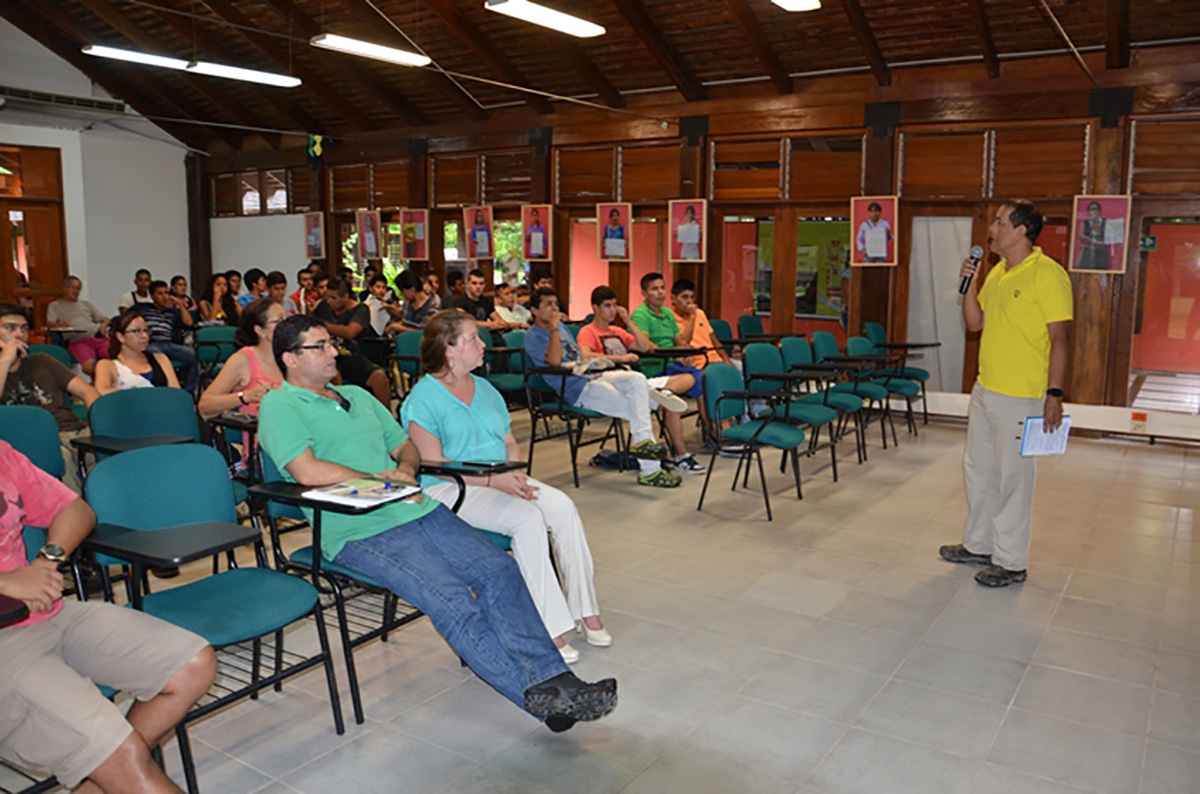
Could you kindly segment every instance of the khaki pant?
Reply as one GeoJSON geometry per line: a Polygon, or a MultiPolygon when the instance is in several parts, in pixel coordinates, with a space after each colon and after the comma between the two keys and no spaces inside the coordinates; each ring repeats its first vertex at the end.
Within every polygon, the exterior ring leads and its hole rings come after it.
{"type": "Polygon", "coordinates": [[[59,432],[60,444],[65,467],[62,482],[75,493],[82,495],[83,491],[78,472],[77,455],[85,454],[72,447],[70,440],[90,435],[90,429],[86,427],[79,430],[59,432]]]}
{"type": "Polygon", "coordinates": [[[962,543],[971,553],[991,555],[994,564],[1009,570],[1026,570],[1031,537],[1032,506],[1036,475],[1035,458],[1019,456],[1022,424],[1027,417],[1043,415],[1042,400],[1006,396],[989,390],[976,383],[972,392],[968,417],[968,434],[964,458],[964,473],[969,509],[962,543]]]}

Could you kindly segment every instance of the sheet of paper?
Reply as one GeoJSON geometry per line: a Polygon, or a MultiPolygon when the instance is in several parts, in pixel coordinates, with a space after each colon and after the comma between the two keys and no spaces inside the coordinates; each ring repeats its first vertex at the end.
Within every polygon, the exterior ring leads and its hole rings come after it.
{"type": "Polygon", "coordinates": [[[489,237],[486,231],[477,231],[474,233],[475,245],[475,252],[477,257],[485,257],[490,255],[489,237]]]}
{"type": "Polygon", "coordinates": [[[883,258],[887,257],[887,230],[882,228],[877,228],[873,229],[867,229],[865,233],[866,253],[866,257],[877,258],[883,258]]]}
{"type": "Polygon", "coordinates": [[[413,229],[414,239],[419,241],[425,239],[425,223],[414,223],[413,229]]]}
{"type": "Polygon", "coordinates": [[[1121,245],[1125,239],[1125,222],[1124,218],[1112,218],[1104,220],[1104,228],[1103,241],[1105,245],[1121,245]]]}
{"type": "Polygon", "coordinates": [[[698,223],[684,223],[679,226],[678,231],[678,239],[680,243],[694,243],[698,244],[700,241],[700,227],[698,223]]]}
{"type": "Polygon", "coordinates": [[[1044,432],[1043,427],[1044,422],[1043,417],[1029,417],[1025,420],[1021,439],[1020,454],[1024,457],[1065,454],[1071,425],[1071,419],[1070,415],[1064,415],[1058,429],[1050,433],[1044,432]]]}
{"type": "Polygon", "coordinates": [[[544,256],[545,251],[545,242],[543,233],[539,232],[530,232],[530,255],[536,257],[544,256]]]}
{"type": "Polygon", "coordinates": [[[626,240],[617,238],[606,238],[604,241],[604,252],[606,257],[612,259],[621,259],[626,258],[626,240]]]}

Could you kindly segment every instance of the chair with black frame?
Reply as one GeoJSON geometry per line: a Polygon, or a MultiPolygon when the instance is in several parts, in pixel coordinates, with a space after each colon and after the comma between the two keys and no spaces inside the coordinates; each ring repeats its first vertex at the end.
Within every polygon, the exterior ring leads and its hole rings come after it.
{"type": "Polygon", "coordinates": [[[782,394],[779,390],[753,391],[744,389],[742,376],[734,366],[720,362],[708,364],[703,373],[703,398],[706,402],[706,421],[713,424],[712,432],[719,442],[714,448],[696,510],[702,509],[706,492],[716,461],[718,452],[724,444],[741,444],[742,448],[731,489],[735,491],[744,465],[746,469],[742,487],[747,487],[752,457],[756,458],[768,520],[773,520],[761,454],[761,447],[771,447],[791,454],[794,480],[798,499],[803,499],[799,466],[799,448],[807,442],[804,430],[794,424],[774,418],[774,413],[782,394]],[[723,424],[731,419],[736,422],[745,414],[747,402],[753,399],[765,400],[771,405],[760,417],[724,428],[723,424]]]}
{"type": "Polygon", "coordinates": [[[200,382],[199,387],[201,391],[216,374],[227,359],[240,347],[236,341],[237,325],[202,326],[195,332],[197,365],[200,369],[200,382]]]}
{"type": "Polygon", "coordinates": [[[395,337],[395,351],[391,357],[393,377],[393,390],[398,401],[402,401],[410,388],[421,376],[422,372],[420,360],[420,345],[423,334],[421,330],[413,329],[401,333],[395,337]]]}
{"type": "Polygon", "coordinates": [[[517,403],[524,397],[525,381],[523,349],[525,330],[514,330],[503,334],[501,338],[503,345],[490,350],[492,370],[484,378],[501,393],[511,408],[514,403],[513,397],[517,397],[517,403]]]}
{"type": "Polygon", "coordinates": [[[621,419],[573,405],[565,396],[567,377],[575,373],[570,367],[533,367],[525,352],[524,365],[526,398],[531,418],[531,432],[528,462],[531,471],[536,442],[558,438],[565,432],[569,444],[574,486],[579,488],[579,480],[577,460],[579,448],[595,444],[602,448],[609,439],[613,439],[619,456],[625,447],[621,419]],[[583,441],[583,431],[591,421],[609,422],[603,435],[583,441]],[[564,421],[565,431],[552,428],[550,419],[564,421]],[[539,421],[542,429],[539,437],[539,421]]]}
{"type": "Polygon", "coordinates": [[[761,318],[756,315],[740,315],[737,320],[738,334],[738,338],[744,338],[763,335],[764,331],[761,318]]]}
{"type": "Polygon", "coordinates": [[[824,364],[819,365],[814,362],[812,349],[807,340],[801,337],[786,337],[780,341],[780,353],[787,372],[798,372],[808,376],[803,384],[806,391],[795,398],[798,402],[820,404],[834,409],[840,413],[837,434],[839,439],[846,435],[850,421],[853,420],[853,430],[856,440],[856,452],[860,464],[866,460],[867,453],[863,431],[864,423],[862,413],[864,399],[855,394],[830,388],[845,374],[852,372],[857,368],[846,365],[824,364]]]}
{"type": "Polygon", "coordinates": [[[32,461],[34,465],[58,479],[62,478],[66,469],[54,414],[38,406],[5,405],[0,407],[0,439],[8,443],[32,461]]]}
{"type": "Polygon", "coordinates": [[[880,363],[871,368],[867,374],[876,383],[887,389],[889,394],[902,396],[906,403],[906,423],[910,432],[915,436],[918,432],[913,409],[913,398],[922,394],[922,388],[920,384],[896,374],[898,367],[882,366],[895,358],[896,354],[881,352],[865,337],[850,337],[847,341],[847,355],[861,357],[864,361],[873,359],[880,363]]]}
{"type": "Polygon", "coordinates": [[[236,524],[232,485],[224,459],[215,449],[197,444],[143,448],[98,462],[87,482],[86,497],[100,522],[83,547],[125,560],[135,570],[132,606],[201,635],[218,651],[221,662],[218,683],[175,728],[189,792],[199,791],[186,726],[241,699],[257,697],[258,693],[312,667],[323,666],[337,734],[345,732],[322,606],[317,590],[305,579],[267,568],[259,530],[236,524]],[[258,565],[233,569],[157,593],[143,595],[136,585],[141,569],[147,565],[179,565],[250,544],[255,545],[258,565]],[[321,651],[306,658],[284,649],[284,629],[312,617],[321,651]],[[272,660],[264,670],[263,655],[269,652],[272,660]]]}
{"type": "Polygon", "coordinates": [[[714,336],[727,348],[731,345],[734,338],[731,326],[728,321],[718,318],[709,318],[709,323],[712,328],[714,336]]]}
{"type": "Polygon", "coordinates": [[[900,359],[898,365],[881,368],[880,375],[893,375],[920,383],[924,424],[928,424],[928,413],[926,383],[930,377],[930,372],[925,368],[907,366],[909,358],[920,358],[922,354],[914,352],[923,349],[940,347],[940,343],[890,343],[883,325],[872,322],[864,322],[864,336],[870,340],[874,348],[874,352],[885,353],[895,353],[900,359]]]}
{"type": "Polygon", "coordinates": [[[887,427],[891,427],[893,443],[898,445],[888,397],[888,389],[881,385],[873,382],[865,373],[869,366],[861,358],[844,356],[840,353],[835,336],[827,332],[819,331],[813,333],[813,350],[816,364],[857,364],[864,365],[853,371],[849,380],[845,380],[832,386],[832,390],[853,394],[866,401],[862,415],[863,436],[865,453],[866,428],[872,420],[868,410],[874,410],[876,418],[880,425],[883,449],[887,448],[887,427]]]}

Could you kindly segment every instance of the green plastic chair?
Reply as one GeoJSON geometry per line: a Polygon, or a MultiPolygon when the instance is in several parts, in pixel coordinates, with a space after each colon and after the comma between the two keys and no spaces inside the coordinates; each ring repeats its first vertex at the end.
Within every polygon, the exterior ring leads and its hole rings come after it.
{"type": "MultiPolygon", "coordinates": [[[[508,403],[512,403],[511,397],[524,396],[524,366],[523,357],[520,352],[504,355],[505,371],[488,373],[484,378],[503,395],[508,403]]],[[[525,330],[514,330],[506,333],[500,338],[501,346],[508,347],[523,348],[525,330]]]]}
{"type": "Polygon", "coordinates": [[[761,454],[761,447],[772,447],[791,455],[794,479],[798,498],[802,499],[801,482],[799,467],[799,448],[806,443],[804,430],[793,424],[772,418],[769,410],[766,416],[736,424],[728,428],[721,427],[726,420],[737,420],[745,414],[747,399],[775,399],[777,393],[745,390],[741,375],[734,366],[719,361],[708,365],[703,371],[703,398],[706,402],[708,422],[712,423],[711,432],[719,441],[714,447],[696,510],[701,510],[718,453],[723,443],[742,443],[742,450],[731,488],[735,491],[744,465],[746,470],[743,487],[748,485],[751,457],[756,458],[768,520],[773,520],[761,454]]]}
{"type": "MultiPolygon", "coordinates": [[[[862,398],[865,402],[863,418],[864,448],[865,454],[865,436],[866,428],[870,421],[865,409],[870,408],[875,411],[880,425],[883,448],[887,449],[887,426],[892,424],[893,444],[897,443],[892,418],[887,388],[860,374],[852,380],[839,382],[831,387],[834,391],[852,394],[862,398]]],[[[836,339],[832,334],[822,331],[816,331],[812,335],[814,358],[818,364],[824,363],[830,358],[840,354],[836,339]]]]}
{"type": "Polygon", "coordinates": [[[239,347],[236,341],[237,328],[233,326],[223,325],[201,327],[196,332],[196,344],[197,362],[202,380],[214,377],[226,361],[239,347]]]}
{"type": "MultiPolygon", "coordinates": [[[[878,373],[882,375],[892,375],[918,382],[921,388],[922,408],[924,424],[928,424],[928,414],[926,384],[930,377],[929,371],[923,368],[904,365],[897,367],[884,367],[878,373]]],[[[882,324],[871,322],[864,322],[864,334],[876,348],[876,352],[887,352],[879,346],[887,343],[887,332],[882,324]]]]}
{"type": "MultiPolygon", "coordinates": [[[[913,397],[922,395],[922,388],[919,383],[902,377],[895,373],[900,368],[891,367],[878,369],[872,372],[874,382],[886,388],[889,394],[903,396],[906,402],[906,421],[910,432],[915,435],[918,433],[913,410],[913,397]]],[[[869,339],[864,337],[850,337],[847,341],[847,350],[850,355],[869,355],[880,351],[869,339]]]]}
{"type": "MultiPolygon", "coordinates": [[[[806,383],[808,391],[798,397],[798,401],[818,404],[833,408],[842,416],[838,432],[839,438],[846,434],[848,419],[853,419],[853,429],[856,439],[856,453],[860,464],[868,458],[863,433],[864,422],[862,412],[865,400],[854,393],[829,388],[837,382],[837,371],[831,371],[827,377],[820,378],[814,377],[806,383]]],[[[813,367],[815,363],[811,347],[805,338],[792,336],[783,338],[780,342],[780,351],[786,372],[813,367]]]]}
{"type": "MultiPolygon", "coordinates": [[[[323,666],[337,734],[344,733],[340,702],[321,603],[316,589],[310,582],[260,565],[230,570],[143,597],[142,611],[199,634],[217,650],[247,643],[252,653],[248,680],[238,681],[222,675],[221,686],[189,711],[176,728],[189,791],[198,791],[187,731],[188,724],[235,702],[282,683],[287,678],[317,665],[323,666]],[[319,637],[320,653],[285,665],[284,628],[312,617],[319,637]],[[273,636],[275,648],[273,663],[264,670],[261,639],[273,636]]],[[[99,462],[86,483],[86,497],[100,522],[135,530],[188,533],[192,525],[208,522],[236,523],[232,486],[224,458],[214,449],[200,445],[175,445],[139,449],[99,462]]]]}
{"type": "Polygon", "coordinates": [[[727,346],[732,342],[733,338],[732,329],[729,322],[723,319],[717,318],[710,318],[709,321],[715,337],[727,346]]]}
{"type": "Polygon", "coordinates": [[[60,443],[57,425],[53,414],[39,406],[0,406],[0,439],[8,443],[15,449],[27,457],[39,468],[56,478],[61,479],[66,470],[60,443]]]}
{"type": "Polygon", "coordinates": [[[423,331],[416,329],[401,332],[395,339],[395,352],[393,358],[395,375],[397,379],[395,386],[398,398],[403,398],[421,376],[422,372],[420,361],[420,345],[423,335],[423,331]]]}
{"type": "Polygon", "coordinates": [[[750,336],[761,335],[764,333],[761,318],[756,315],[743,315],[738,318],[737,324],[739,337],[743,339],[750,336]]]}
{"type": "Polygon", "coordinates": [[[44,354],[53,357],[69,369],[74,367],[78,362],[65,348],[57,345],[49,344],[29,344],[27,354],[44,354]]]}
{"type": "Polygon", "coordinates": [[[92,434],[124,438],[134,438],[165,434],[190,436],[196,442],[200,441],[200,421],[190,394],[181,389],[163,388],[124,389],[104,395],[92,404],[89,415],[92,434]]]}

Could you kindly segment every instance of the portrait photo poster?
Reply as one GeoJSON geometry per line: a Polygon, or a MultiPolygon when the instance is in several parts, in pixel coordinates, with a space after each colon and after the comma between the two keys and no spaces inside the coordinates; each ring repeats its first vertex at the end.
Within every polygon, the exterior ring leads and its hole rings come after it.
{"type": "Polygon", "coordinates": [[[1119,274],[1125,273],[1132,198],[1127,195],[1078,195],[1074,198],[1071,230],[1069,258],[1069,270],[1073,272],[1119,274]]]}
{"type": "Polygon", "coordinates": [[[324,213],[320,212],[305,213],[304,220],[306,255],[309,259],[325,259],[324,224],[324,213]]]}
{"type": "Polygon", "coordinates": [[[552,256],[552,205],[522,205],[521,213],[523,256],[527,261],[549,261],[552,256]]]}
{"type": "Polygon", "coordinates": [[[400,212],[404,258],[412,260],[428,260],[428,224],[429,210],[424,208],[403,208],[400,212]]]}
{"type": "Polygon", "coordinates": [[[376,211],[357,211],[356,216],[357,246],[358,257],[363,260],[383,258],[383,238],[381,234],[380,213],[376,211]]]}
{"type": "Polygon", "coordinates": [[[596,213],[598,228],[598,259],[610,261],[631,261],[633,256],[632,223],[632,203],[602,203],[596,205],[596,213]]]}
{"type": "Polygon", "coordinates": [[[703,262],[706,258],[706,235],[707,201],[703,199],[688,199],[668,201],[669,235],[669,262],[703,262]]]}
{"type": "Polygon", "coordinates": [[[851,266],[897,266],[897,214],[898,202],[896,196],[851,197],[851,229],[854,236],[854,244],[851,250],[851,266]]]}
{"type": "Polygon", "coordinates": [[[467,258],[489,260],[495,257],[493,221],[493,208],[489,206],[464,207],[463,214],[467,245],[467,258]]]}

